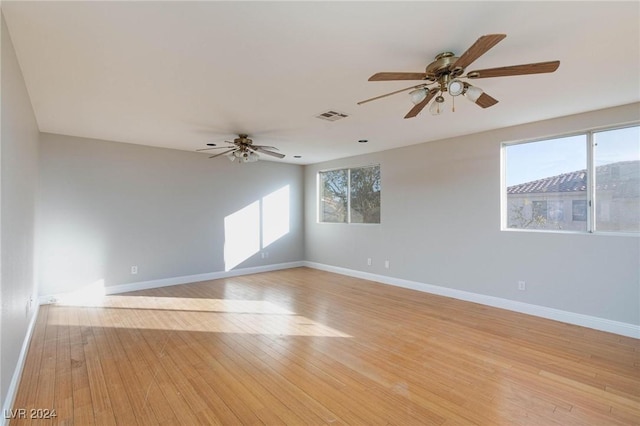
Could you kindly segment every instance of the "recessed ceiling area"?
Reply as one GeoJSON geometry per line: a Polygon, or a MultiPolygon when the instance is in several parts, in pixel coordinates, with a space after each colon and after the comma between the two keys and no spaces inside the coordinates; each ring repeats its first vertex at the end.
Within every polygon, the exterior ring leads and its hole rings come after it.
{"type": "Polygon", "coordinates": [[[298,164],[310,164],[640,101],[640,31],[638,2],[47,2],[2,1],[2,10],[21,66],[40,131],[190,151],[247,134],[258,144],[278,147],[287,157],[262,159],[298,164]],[[441,52],[461,54],[483,34],[504,33],[507,37],[472,64],[475,69],[557,60],[562,64],[555,73],[482,79],[481,88],[500,102],[486,110],[464,100],[456,101],[456,111],[433,117],[427,110],[411,120],[402,118],[413,106],[407,92],[358,106],[359,101],[410,86],[413,82],[368,82],[369,77],[379,71],[420,72],[441,52]],[[335,121],[316,118],[330,110],[347,116],[335,121]]]}

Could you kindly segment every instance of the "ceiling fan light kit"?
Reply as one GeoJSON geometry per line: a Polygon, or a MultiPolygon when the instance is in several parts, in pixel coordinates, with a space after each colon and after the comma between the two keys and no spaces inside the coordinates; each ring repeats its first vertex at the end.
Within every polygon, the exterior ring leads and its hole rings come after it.
{"type": "Polygon", "coordinates": [[[426,97],[428,92],[425,88],[418,88],[420,89],[416,89],[409,93],[411,97],[411,100],[414,105],[416,105],[423,101],[426,97]]]}
{"type": "Polygon", "coordinates": [[[464,87],[465,87],[463,93],[468,99],[475,103],[479,100],[480,96],[483,94],[483,90],[478,87],[469,85],[467,82],[464,87]]]}
{"type": "Polygon", "coordinates": [[[227,155],[227,157],[230,161],[234,162],[237,158],[238,162],[240,162],[244,163],[249,162],[254,162],[258,161],[259,157],[256,153],[252,152],[244,151],[245,152],[240,151],[236,151],[232,153],[227,155]]]}
{"type": "Polygon", "coordinates": [[[444,112],[445,108],[444,103],[444,97],[440,96],[437,96],[435,100],[432,104],[429,110],[432,115],[440,115],[444,112]]]}
{"type": "Polygon", "coordinates": [[[452,99],[457,96],[462,95],[482,108],[487,108],[496,104],[498,100],[485,93],[481,88],[472,85],[461,79],[473,79],[547,73],[556,71],[561,61],[551,61],[518,65],[471,71],[464,75],[465,70],[472,63],[506,37],[506,34],[491,34],[482,36],[468,49],[460,57],[451,52],[443,52],[437,55],[422,73],[408,72],[383,72],[377,73],[370,77],[369,81],[423,80],[423,83],[365,100],[358,103],[359,105],[399,93],[411,90],[409,94],[414,107],[403,118],[412,118],[416,116],[435,98],[429,109],[432,115],[440,115],[444,110],[444,93],[448,92],[452,99]],[[430,84],[435,87],[429,88],[430,84]]]}
{"type": "Polygon", "coordinates": [[[466,88],[465,87],[465,83],[458,79],[454,79],[449,82],[448,87],[448,91],[451,96],[457,96],[464,93],[466,88]]]}

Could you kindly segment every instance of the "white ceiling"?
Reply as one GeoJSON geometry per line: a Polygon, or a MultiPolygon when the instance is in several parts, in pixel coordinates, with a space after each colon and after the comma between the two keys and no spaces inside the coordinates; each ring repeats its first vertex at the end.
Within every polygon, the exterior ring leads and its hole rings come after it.
{"type": "Polygon", "coordinates": [[[236,133],[247,132],[257,144],[276,145],[288,157],[278,161],[307,164],[640,101],[640,2],[56,2],[2,2],[2,7],[41,131],[185,150],[204,148],[206,143],[232,139],[236,133]],[[402,119],[413,106],[405,93],[359,106],[358,101],[409,86],[414,82],[367,82],[368,77],[379,71],[420,72],[441,51],[464,52],[481,34],[505,33],[508,37],[471,65],[468,70],[560,59],[561,65],[556,73],[475,80],[475,84],[501,102],[486,110],[458,97],[456,112],[434,117],[425,111],[414,119],[402,119]],[[314,117],[328,109],[350,114],[341,121],[327,122],[314,117]],[[368,138],[368,145],[356,142],[368,138]]]}

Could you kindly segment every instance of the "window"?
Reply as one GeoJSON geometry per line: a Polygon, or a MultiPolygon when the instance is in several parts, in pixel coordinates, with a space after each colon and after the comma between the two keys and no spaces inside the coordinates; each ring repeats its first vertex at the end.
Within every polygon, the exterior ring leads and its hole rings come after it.
{"type": "Polygon", "coordinates": [[[334,170],[320,173],[321,206],[320,213],[320,222],[342,223],[346,223],[348,218],[348,169],[342,170],[334,170]]]}
{"type": "Polygon", "coordinates": [[[507,228],[586,231],[586,222],[566,221],[564,213],[564,202],[586,200],[587,178],[587,163],[586,134],[505,146],[505,174],[507,202],[507,228]]]}
{"type": "Polygon", "coordinates": [[[585,232],[617,232],[636,233],[640,231],[640,126],[633,126],[601,131],[592,131],[577,135],[522,143],[503,145],[505,196],[503,207],[504,228],[511,229],[559,230],[585,232]]]}
{"type": "Polygon", "coordinates": [[[597,132],[593,134],[595,173],[594,191],[595,211],[595,229],[599,231],[640,232],[640,127],[634,127],[597,132]]]}
{"type": "Polygon", "coordinates": [[[365,167],[324,171],[319,173],[319,192],[320,198],[319,221],[329,223],[380,223],[380,169],[379,165],[365,167]]]}

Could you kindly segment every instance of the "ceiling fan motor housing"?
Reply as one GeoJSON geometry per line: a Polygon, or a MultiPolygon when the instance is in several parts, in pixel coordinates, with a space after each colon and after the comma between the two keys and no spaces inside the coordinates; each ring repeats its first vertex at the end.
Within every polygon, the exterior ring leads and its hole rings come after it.
{"type": "Polygon", "coordinates": [[[239,137],[235,139],[234,138],[234,143],[238,145],[245,145],[252,144],[253,140],[249,139],[247,134],[239,134],[239,137]]]}
{"type": "Polygon", "coordinates": [[[439,79],[441,76],[450,74],[450,66],[455,63],[459,59],[451,52],[445,52],[438,54],[435,58],[435,60],[428,65],[425,70],[427,78],[434,81],[439,79]]]}

